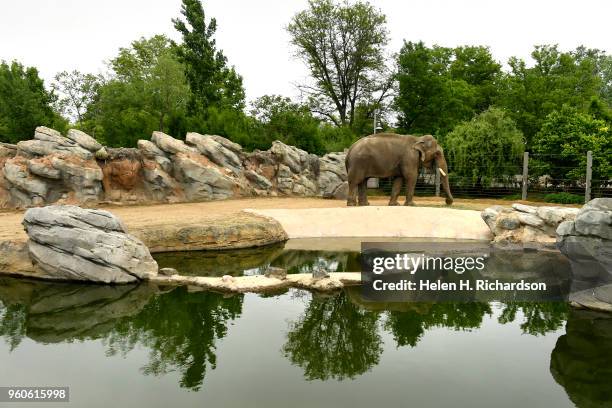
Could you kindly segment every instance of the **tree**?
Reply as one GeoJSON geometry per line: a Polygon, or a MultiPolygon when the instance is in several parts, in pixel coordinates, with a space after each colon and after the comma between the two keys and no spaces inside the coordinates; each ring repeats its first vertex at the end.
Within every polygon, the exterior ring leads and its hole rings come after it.
{"type": "Polygon", "coordinates": [[[593,161],[592,174],[593,180],[608,180],[612,172],[612,123],[601,119],[596,119],[589,114],[580,112],[575,108],[565,105],[559,111],[554,111],[547,116],[540,130],[534,139],[533,152],[540,157],[538,161],[538,173],[547,174],[557,180],[579,180],[584,179],[586,171],[586,154],[590,149],[593,153],[593,161]]]}
{"type": "Polygon", "coordinates": [[[296,14],[287,28],[297,52],[297,56],[306,63],[312,78],[312,83],[299,86],[313,112],[322,116],[339,126],[347,125],[352,126],[357,105],[361,102],[374,100],[378,105],[384,100],[391,88],[393,76],[386,72],[383,50],[388,40],[385,15],[365,1],[358,1],[353,4],[345,3],[335,3],[331,0],[309,0],[309,8],[296,14]]]}
{"type": "Polygon", "coordinates": [[[187,79],[192,93],[189,105],[189,113],[194,114],[205,114],[209,107],[221,108],[240,109],[244,108],[245,95],[241,76],[237,74],[234,68],[227,66],[227,59],[221,50],[217,50],[214,36],[217,26],[216,21],[213,17],[207,25],[205,14],[200,0],[183,0],[181,13],[186,21],[179,19],[173,19],[174,27],[182,34],[183,43],[175,48],[180,61],[185,65],[187,79]]]}
{"type": "Polygon", "coordinates": [[[399,113],[398,127],[405,133],[432,134],[443,136],[454,128],[459,123],[469,119],[488,108],[496,96],[501,67],[492,57],[488,48],[479,46],[471,46],[452,48],[436,46],[428,47],[422,42],[405,42],[398,56],[398,75],[399,91],[394,103],[399,113]]]}
{"type": "Polygon", "coordinates": [[[545,119],[552,111],[560,109],[565,104],[583,111],[587,109],[592,98],[602,94],[602,78],[599,72],[600,68],[599,50],[586,50],[583,46],[571,52],[561,52],[556,45],[545,45],[536,47],[531,55],[535,62],[534,67],[527,67],[525,61],[513,57],[509,61],[511,71],[505,78],[499,97],[498,104],[506,109],[511,115],[526,138],[527,149],[531,150],[533,143],[533,138],[540,129],[545,119]]]}
{"type": "Polygon", "coordinates": [[[117,57],[109,61],[115,75],[99,87],[93,103],[89,105],[84,127],[110,146],[125,146],[134,145],[136,141],[156,130],[168,132],[177,136],[176,128],[182,129],[185,118],[185,107],[190,95],[184,73],[184,68],[174,55],[170,40],[161,34],[147,39],[143,38],[133,42],[129,48],[121,48],[117,57]]]}
{"type": "Polygon", "coordinates": [[[25,67],[16,61],[9,64],[3,60],[0,64],[0,141],[13,143],[23,140],[31,139],[36,127],[42,125],[56,128],[61,131],[66,129],[66,121],[53,110],[52,106],[56,99],[55,95],[45,89],[43,80],[39,77],[37,69],[33,67],[25,67]]]}
{"type": "Polygon", "coordinates": [[[467,178],[473,183],[481,185],[496,177],[513,176],[519,171],[519,161],[524,149],[522,133],[517,129],[515,124],[504,111],[497,108],[492,107],[471,120],[458,125],[448,134],[444,140],[445,153],[449,163],[452,163],[452,175],[467,178]]]}
{"type": "Polygon", "coordinates": [[[90,74],[85,74],[73,69],[73,72],[63,71],[56,74],[52,89],[60,95],[57,99],[55,104],[58,111],[61,112],[69,118],[76,121],[77,124],[82,123],[88,106],[92,103],[99,88],[103,81],[103,77],[90,74]]]}
{"type": "Polygon", "coordinates": [[[324,148],[321,139],[319,129],[319,121],[313,117],[309,110],[306,106],[293,102],[288,98],[277,95],[266,95],[255,100],[252,104],[251,115],[255,117],[261,125],[261,130],[266,137],[271,142],[275,140],[279,140],[283,142],[297,147],[312,153],[320,154],[324,152],[324,148]]]}

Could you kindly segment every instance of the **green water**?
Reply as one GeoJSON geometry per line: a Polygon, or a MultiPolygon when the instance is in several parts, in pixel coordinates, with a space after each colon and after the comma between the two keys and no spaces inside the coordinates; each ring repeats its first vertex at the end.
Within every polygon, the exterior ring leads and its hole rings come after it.
{"type": "MultiPolygon", "coordinates": [[[[440,303],[380,304],[363,302],[358,288],[323,296],[295,289],[271,295],[228,295],[145,284],[121,286],[76,285],[0,278],[0,385],[70,386],[71,407],[336,407],[406,406],[423,407],[595,407],[612,405],[612,316],[570,309],[559,303],[440,303]]],[[[253,273],[271,262],[301,271],[324,261],[350,271],[356,261],[353,253],[292,252],[269,248],[262,252],[244,251],[220,254],[187,253],[182,266],[190,264],[203,273],[200,254],[237,273],[253,273]]]]}

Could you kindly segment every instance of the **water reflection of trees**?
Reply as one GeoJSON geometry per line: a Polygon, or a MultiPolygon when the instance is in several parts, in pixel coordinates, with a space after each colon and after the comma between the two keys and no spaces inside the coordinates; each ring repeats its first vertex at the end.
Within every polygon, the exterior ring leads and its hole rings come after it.
{"type": "Polygon", "coordinates": [[[608,313],[600,313],[583,310],[571,310],[568,314],[566,333],[558,338],[556,345],[551,355],[550,371],[556,381],[563,387],[574,404],[579,408],[596,407],[612,407],[612,315],[608,313]]]}
{"type": "Polygon", "coordinates": [[[216,366],[215,344],[217,340],[226,336],[228,322],[240,316],[242,309],[243,296],[224,297],[220,294],[209,292],[189,293],[186,288],[170,288],[168,292],[154,285],[89,285],[21,280],[9,278],[0,278],[0,334],[8,344],[12,352],[17,347],[25,336],[42,343],[70,342],[76,340],[102,339],[107,346],[107,355],[126,354],[139,344],[149,349],[149,361],[141,370],[146,374],[160,375],[175,370],[181,374],[180,386],[197,390],[202,384],[208,368],[216,366]]]}
{"type": "Polygon", "coordinates": [[[184,288],[178,288],[170,293],[155,297],[136,317],[119,322],[109,334],[106,340],[109,355],[128,352],[138,344],[149,348],[149,363],[142,369],[145,374],[161,375],[177,369],[181,374],[180,385],[197,391],[203,383],[208,367],[214,369],[216,365],[215,347],[217,340],[226,336],[228,322],[237,318],[242,312],[243,295],[226,297],[216,293],[206,292],[191,294],[184,288]]]}
{"type": "Polygon", "coordinates": [[[524,322],[519,325],[524,333],[534,335],[542,335],[560,329],[566,320],[568,311],[568,307],[566,303],[556,302],[516,302],[506,304],[498,319],[499,323],[504,324],[515,321],[517,313],[519,311],[524,318],[524,322]]]}
{"type": "Polygon", "coordinates": [[[484,314],[491,314],[490,304],[473,302],[471,303],[415,303],[411,305],[410,310],[400,311],[389,311],[385,323],[385,328],[392,333],[398,347],[407,345],[413,347],[416,345],[426,331],[426,330],[437,327],[445,327],[457,330],[463,330],[477,328],[481,326],[484,314]]]}
{"type": "MultiPolygon", "coordinates": [[[[153,285],[80,285],[61,283],[37,282],[0,278],[0,333],[13,351],[26,336],[38,342],[47,343],[81,340],[103,339],[109,355],[126,354],[139,345],[149,349],[149,360],[142,369],[144,374],[161,375],[173,370],[179,373],[181,386],[196,390],[202,386],[208,372],[217,366],[216,343],[227,335],[229,323],[242,314],[243,295],[228,297],[210,292],[191,293],[185,288],[164,289],[153,285]]],[[[302,368],[308,380],[344,379],[357,377],[378,364],[382,351],[382,329],[391,333],[398,347],[406,346],[415,347],[427,331],[439,327],[457,330],[468,330],[480,327],[486,315],[493,314],[489,303],[366,303],[349,290],[329,296],[323,296],[301,291],[292,291],[303,295],[308,302],[302,315],[290,324],[282,353],[294,364],[302,368]]],[[[557,303],[523,303],[503,304],[497,322],[504,324],[520,320],[521,331],[533,335],[540,335],[560,328],[568,313],[566,305],[557,303]]],[[[589,324],[573,318],[576,323],[568,324],[567,343],[558,342],[555,353],[575,359],[584,351],[575,344],[585,343],[591,347],[607,350],[603,344],[612,340],[612,334],[604,335],[594,344],[588,337],[589,324]]],[[[559,378],[572,378],[578,376],[559,364],[559,378]]]]}
{"type": "Polygon", "coordinates": [[[284,355],[294,364],[303,368],[305,377],[309,380],[325,380],[331,378],[341,380],[345,378],[352,378],[365,372],[378,363],[382,350],[382,341],[377,323],[379,314],[359,308],[343,293],[328,297],[313,296],[304,313],[297,321],[291,324],[283,350],[284,355]]]}

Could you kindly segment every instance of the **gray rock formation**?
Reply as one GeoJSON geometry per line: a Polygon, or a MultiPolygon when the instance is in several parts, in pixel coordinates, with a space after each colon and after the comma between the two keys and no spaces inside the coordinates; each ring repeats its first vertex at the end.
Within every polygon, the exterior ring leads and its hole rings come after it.
{"type": "Polygon", "coordinates": [[[211,165],[209,161],[201,156],[179,153],[174,157],[175,174],[176,178],[182,185],[185,191],[186,196],[189,201],[197,201],[221,199],[225,199],[234,196],[234,192],[240,188],[237,183],[224,169],[211,165]]]}
{"type": "Polygon", "coordinates": [[[85,281],[109,283],[124,283],[137,281],[156,275],[158,270],[157,264],[141,241],[128,234],[120,220],[107,211],[84,209],[74,206],[49,206],[38,208],[32,208],[26,211],[23,223],[29,238],[28,248],[31,259],[43,272],[45,277],[52,279],[85,281]]]}
{"type": "Polygon", "coordinates": [[[31,156],[41,156],[53,154],[66,155],[73,155],[85,160],[89,160],[93,158],[92,153],[82,147],[75,141],[65,137],[55,130],[44,127],[37,127],[35,131],[34,140],[22,141],[16,144],[19,151],[31,156]]]}
{"type": "Polygon", "coordinates": [[[599,303],[607,304],[612,311],[612,198],[598,198],[592,200],[580,209],[574,220],[561,223],[557,229],[557,246],[561,252],[569,258],[573,270],[572,301],[586,307],[603,308],[595,306],[599,303]]]}
{"type": "Polygon", "coordinates": [[[109,202],[127,204],[165,202],[199,201],[254,196],[320,196],[326,198],[345,199],[348,189],[345,165],[345,153],[331,153],[320,157],[276,140],[268,151],[244,152],[241,146],[221,136],[188,133],[184,142],[161,132],[153,132],[151,140],[139,140],[136,148],[104,148],[93,138],[82,131],[71,129],[65,137],[55,130],[39,126],[33,140],[23,141],[16,145],[0,144],[0,207],[26,207],[53,204],[82,204],[93,205],[100,202],[109,202]]]}
{"type": "Polygon", "coordinates": [[[83,148],[89,151],[94,153],[103,148],[103,146],[93,138],[84,132],[76,129],[70,129],[67,133],[66,137],[71,140],[75,142],[83,148]]]}
{"type": "Polygon", "coordinates": [[[329,153],[322,157],[320,160],[318,183],[322,198],[329,198],[346,199],[348,191],[347,174],[345,165],[346,153],[329,153]]]}
{"type": "Polygon", "coordinates": [[[203,135],[196,133],[187,133],[186,138],[187,143],[194,145],[198,150],[201,153],[208,158],[214,163],[222,167],[228,168],[236,174],[240,174],[242,170],[242,164],[239,157],[234,150],[226,148],[227,144],[220,143],[218,138],[208,135],[203,135]]]}
{"type": "Polygon", "coordinates": [[[196,150],[191,147],[186,145],[183,141],[175,139],[170,136],[158,131],[154,131],[152,135],[151,141],[160,149],[166,152],[171,154],[196,152],[196,150]]]}
{"type": "Polygon", "coordinates": [[[566,220],[571,220],[575,217],[579,210],[575,208],[559,207],[537,207],[514,203],[512,207],[494,206],[487,208],[481,212],[481,216],[494,235],[493,243],[497,246],[513,249],[530,248],[554,248],[556,240],[556,230],[560,223],[566,220]]]}

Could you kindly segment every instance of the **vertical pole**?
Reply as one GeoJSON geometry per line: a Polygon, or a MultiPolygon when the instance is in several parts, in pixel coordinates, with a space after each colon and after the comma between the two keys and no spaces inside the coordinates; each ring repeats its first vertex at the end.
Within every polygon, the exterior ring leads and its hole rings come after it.
{"type": "Polygon", "coordinates": [[[585,197],[585,203],[589,202],[591,199],[591,192],[592,170],[592,151],[587,151],[587,159],[586,176],[585,197]]]}
{"type": "Polygon", "coordinates": [[[522,200],[526,200],[527,199],[528,177],[528,170],[529,152],[524,152],[523,162],[523,166],[522,195],[522,200]]]}
{"type": "Polygon", "coordinates": [[[376,134],[377,130],[377,117],[378,109],[375,109],[373,115],[374,116],[373,123],[373,134],[376,134]]]}
{"type": "Polygon", "coordinates": [[[435,168],[435,196],[438,197],[440,196],[440,172],[439,168],[436,163],[435,168]]]}

